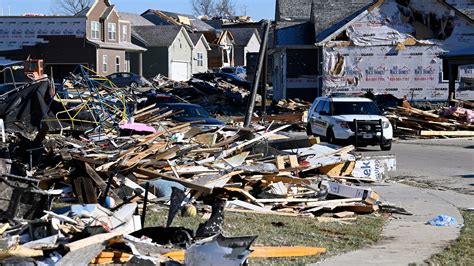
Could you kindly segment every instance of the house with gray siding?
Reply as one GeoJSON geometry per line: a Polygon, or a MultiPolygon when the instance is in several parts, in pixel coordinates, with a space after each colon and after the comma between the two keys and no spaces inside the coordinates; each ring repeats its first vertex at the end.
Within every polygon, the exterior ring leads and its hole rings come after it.
{"type": "Polygon", "coordinates": [[[192,41],[194,46],[192,58],[192,74],[200,73],[204,73],[208,71],[208,53],[211,49],[208,42],[207,41],[202,33],[189,33],[189,35],[192,41]]]}
{"type": "Polygon", "coordinates": [[[247,55],[250,53],[258,53],[260,49],[261,40],[257,29],[253,28],[228,28],[227,30],[231,32],[234,39],[234,64],[237,66],[247,66],[247,55]]]}
{"type": "MultiPolygon", "coordinates": [[[[162,26],[152,25],[154,26],[132,26],[132,41],[134,44],[146,47],[147,51],[143,55],[142,65],[144,66],[143,71],[143,75],[148,78],[152,78],[158,74],[164,75],[175,81],[184,81],[190,79],[192,72],[192,56],[194,45],[186,30],[182,27],[170,25],[162,26]]],[[[140,62],[135,58],[132,62],[132,70],[138,69],[140,62]]]]}

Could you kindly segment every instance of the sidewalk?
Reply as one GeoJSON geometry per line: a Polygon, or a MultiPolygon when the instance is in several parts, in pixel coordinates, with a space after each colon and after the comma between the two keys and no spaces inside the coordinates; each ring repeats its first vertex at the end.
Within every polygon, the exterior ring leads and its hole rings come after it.
{"type": "Polygon", "coordinates": [[[316,265],[407,265],[411,263],[422,263],[433,255],[441,252],[448,245],[459,236],[460,228],[456,227],[437,227],[424,224],[425,222],[440,214],[452,216],[456,218],[460,224],[464,222],[458,208],[474,208],[474,196],[466,195],[448,191],[437,191],[422,189],[401,184],[383,184],[372,187],[381,195],[384,200],[402,207],[414,214],[411,216],[395,215],[385,227],[382,234],[383,239],[372,246],[328,259],[316,265]]]}

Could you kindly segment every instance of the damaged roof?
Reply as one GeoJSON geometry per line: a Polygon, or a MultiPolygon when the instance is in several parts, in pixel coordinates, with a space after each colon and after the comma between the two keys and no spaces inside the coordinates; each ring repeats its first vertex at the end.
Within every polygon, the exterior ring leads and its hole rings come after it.
{"type": "Polygon", "coordinates": [[[214,28],[198,18],[196,16],[165,11],[149,9],[141,15],[143,16],[156,25],[167,25],[172,24],[185,26],[189,26],[193,28],[193,30],[202,31],[210,31],[214,30],[214,28]],[[187,25],[180,21],[180,17],[184,17],[188,19],[191,25],[187,25]]]}
{"type": "Polygon", "coordinates": [[[153,26],[154,24],[145,18],[138,14],[132,13],[123,12],[119,12],[120,19],[126,20],[130,22],[132,26],[153,26]]]}
{"type": "MultiPolygon", "coordinates": [[[[309,21],[311,17],[311,10],[312,0],[276,0],[276,8],[275,21],[309,21]]],[[[329,1],[321,1],[326,3],[329,1]]]]}
{"type": "Polygon", "coordinates": [[[317,41],[332,33],[340,27],[347,23],[364,11],[376,1],[370,0],[334,0],[330,1],[322,0],[313,0],[312,13],[312,20],[314,24],[315,34],[317,41]]]}
{"type": "Polygon", "coordinates": [[[256,35],[259,42],[261,41],[257,30],[253,28],[228,28],[227,30],[231,32],[233,37],[234,37],[234,41],[237,46],[245,46],[247,45],[254,34],[256,35]]]}

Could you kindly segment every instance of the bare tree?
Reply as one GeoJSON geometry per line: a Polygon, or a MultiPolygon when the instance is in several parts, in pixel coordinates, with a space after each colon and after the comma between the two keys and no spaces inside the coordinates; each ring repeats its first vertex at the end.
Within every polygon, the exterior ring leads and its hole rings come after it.
{"type": "Polygon", "coordinates": [[[215,14],[215,5],[214,0],[191,0],[193,8],[195,14],[209,17],[213,17],[215,14]]]}
{"type": "Polygon", "coordinates": [[[54,0],[51,9],[53,13],[57,14],[70,15],[74,15],[91,5],[92,1],[93,0],[54,0]]]}
{"type": "Polygon", "coordinates": [[[235,15],[235,5],[233,2],[233,0],[218,0],[216,4],[216,12],[218,17],[230,17],[235,15]]]}
{"type": "Polygon", "coordinates": [[[234,0],[191,0],[192,5],[193,7],[194,13],[198,15],[202,15],[210,17],[227,17],[235,15],[235,7],[234,0]]]}

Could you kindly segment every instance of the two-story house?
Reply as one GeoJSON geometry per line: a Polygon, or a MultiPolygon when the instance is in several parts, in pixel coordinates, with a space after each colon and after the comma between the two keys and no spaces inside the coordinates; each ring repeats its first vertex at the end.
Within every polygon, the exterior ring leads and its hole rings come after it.
{"type": "Polygon", "coordinates": [[[72,71],[81,63],[96,70],[99,75],[107,75],[117,72],[125,72],[130,70],[130,53],[141,53],[147,50],[131,43],[131,27],[129,21],[121,19],[115,7],[107,0],[96,0],[92,5],[74,16],[5,16],[0,18],[0,55],[11,59],[24,60],[30,58],[44,59],[46,73],[53,74],[55,78],[60,78],[72,71]]]}

